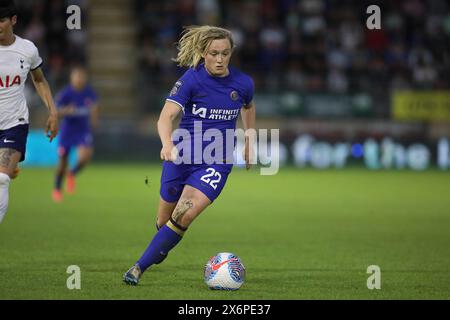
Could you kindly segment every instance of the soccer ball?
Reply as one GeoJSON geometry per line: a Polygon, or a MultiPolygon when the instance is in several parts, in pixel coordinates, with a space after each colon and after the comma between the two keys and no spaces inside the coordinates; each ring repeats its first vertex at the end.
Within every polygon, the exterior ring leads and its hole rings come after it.
{"type": "Polygon", "coordinates": [[[210,258],[206,264],[204,270],[204,281],[210,289],[217,290],[238,290],[244,282],[245,278],[245,268],[239,257],[232,253],[226,252],[222,252],[210,258]]]}

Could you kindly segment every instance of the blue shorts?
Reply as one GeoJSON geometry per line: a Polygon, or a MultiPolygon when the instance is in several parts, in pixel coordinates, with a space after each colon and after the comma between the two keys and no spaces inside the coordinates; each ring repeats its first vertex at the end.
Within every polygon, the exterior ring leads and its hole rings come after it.
{"type": "Polygon", "coordinates": [[[25,159],[26,147],[27,140],[29,129],[28,123],[23,125],[19,125],[5,130],[0,130],[0,148],[7,148],[16,150],[21,152],[21,156],[20,163],[25,159]]]}
{"type": "Polygon", "coordinates": [[[59,156],[64,156],[68,154],[72,148],[80,146],[91,147],[93,146],[93,138],[91,132],[85,132],[77,133],[70,135],[64,132],[62,132],[59,139],[58,146],[58,152],[59,156]]]}
{"type": "Polygon", "coordinates": [[[204,164],[194,165],[196,164],[181,164],[177,165],[172,162],[164,161],[162,170],[160,194],[163,199],[168,202],[177,202],[181,196],[184,186],[189,185],[197,189],[207,196],[212,202],[218,197],[225,185],[228,176],[232,169],[232,165],[228,164],[214,164],[210,165],[204,164]]]}

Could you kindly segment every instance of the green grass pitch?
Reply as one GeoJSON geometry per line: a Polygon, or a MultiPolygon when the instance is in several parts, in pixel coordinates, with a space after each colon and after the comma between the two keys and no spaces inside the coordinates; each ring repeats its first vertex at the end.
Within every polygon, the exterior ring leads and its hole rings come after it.
{"type": "Polygon", "coordinates": [[[61,205],[53,203],[50,198],[54,169],[23,169],[20,176],[10,186],[10,209],[0,228],[0,299],[450,299],[450,172],[370,171],[364,169],[330,170],[321,171],[284,168],[276,176],[261,176],[256,167],[249,171],[234,169],[221,196],[195,222],[165,262],[148,270],[137,287],[126,286],[122,281],[122,275],[140,256],[155,233],[155,212],[159,195],[160,165],[110,165],[94,164],[79,176],[76,195],[66,197],[61,205]],[[211,255],[222,251],[230,251],[240,256],[247,268],[247,279],[241,289],[235,292],[210,291],[203,281],[203,266],[211,255]],[[69,290],[66,286],[68,265],[78,265],[81,269],[81,290],[69,290]],[[366,268],[377,264],[381,269],[381,290],[369,290],[366,285],[369,275],[366,268]],[[148,187],[144,182],[147,176],[149,181],[148,187]]]}

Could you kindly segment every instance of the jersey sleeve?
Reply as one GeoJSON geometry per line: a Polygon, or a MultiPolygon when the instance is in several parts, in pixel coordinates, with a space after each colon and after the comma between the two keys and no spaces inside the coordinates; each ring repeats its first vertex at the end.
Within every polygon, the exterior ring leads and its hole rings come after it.
{"type": "Polygon", "coordinates": [[[31,51],[32,51],[30,65],[30,70],[33,71],[37,69],[42,66],[43,61],[39,54],[38,48],[33,44],[31,51]]]}
{"type": "Polygon", "coordinates": [[[182,110],[184,113],[185,106],[188,102],[191,99],[194,85],[194,79],[192,75],[192,70],[190,69],[185,72],[183,76],[176,82],[166,99],[168,101],[176,103],[182,110]]]}
{"type": "Polygon", "coordinates": [[[254,83],[252,79],[253,78],[248,77],[247,83],[245,96],[244,97],[244,101],[245,105],[247,105],[251,103],[253,99],[254,93],[254,83]]]}

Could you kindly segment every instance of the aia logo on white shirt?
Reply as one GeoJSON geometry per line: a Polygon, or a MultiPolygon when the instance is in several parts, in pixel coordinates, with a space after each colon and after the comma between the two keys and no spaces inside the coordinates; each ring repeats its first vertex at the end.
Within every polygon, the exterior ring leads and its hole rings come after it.
{"type": "Polygon", "coordinates": [[[0,76],[0,88],[7,88],[11,87],[15,85],[21,85],[21,79],[19,75],[14,76],[6,75],[6,77],[4,77],[0,76]]]}

